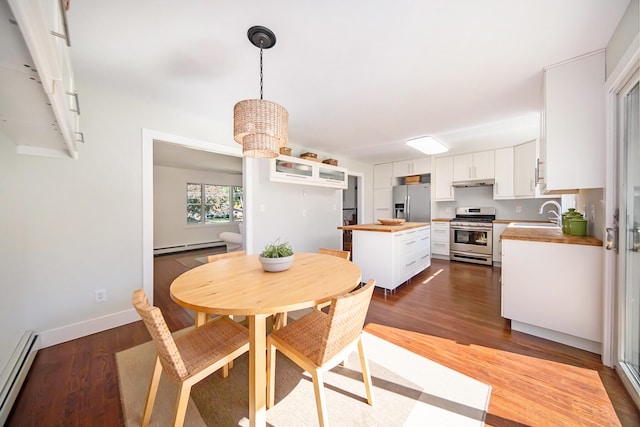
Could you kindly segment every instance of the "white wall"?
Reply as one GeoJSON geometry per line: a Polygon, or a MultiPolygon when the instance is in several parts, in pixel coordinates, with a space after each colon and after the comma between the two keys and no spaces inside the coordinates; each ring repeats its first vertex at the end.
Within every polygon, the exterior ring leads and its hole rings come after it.
{"type": "Polygon", "coordinates": [[[606,48],[606,77],[609,77],[627,50],[630,44],[638,34],[640,29],[640,13],[639,0],[631,0],[623,16],[617,26],[606,48]]]}
{"type": "MultiPolygon", "coordinates": [[[[32,195],[31,188],[26,188],[23,162],[15,158],[15,146],[0,132],[0,197],[2,208],[0,208],[0,286],[1,293],[0,302],[0,372],[7,362],[21,335],[27,328],[27,321],[29,301],[29,295],[24,289],[24,282],[23,277],[30,265],[37,263],[38,259],[23,259],[29,245],[28,218],[26,214],[31,207],[28,202],[32,195]]],[[[40,213],[47,208],[42,206],[40,213]]]]}
{"type": "Polygon", "coordinates": [[[577,196],[576,205],[576,210],[584,214],[586,219],[588,220],[588,227],[587,234],[595,237],[601,240],[604,238],[605,216],[604,189],[587,189],[585,190],[580,190],[577,196]]]}
{"type": "Polygon", "coordinates": [[[43,345],[59,342],[69,336],[56,328],[66,328],[73,335],[82,335],[136,319],[130,300],[133,290],[142,286],[142,195],[141,128],[148,127],[234,145],[232,138],[221,137],[232,131],[207,120],[199,120],[171,110],[113,93],[106,93],[80,80],[78,86],[83,99],[82,124],[86,142],[80,149],[80,160],[62,159],[18,155],[10,142],[2,140],[2,155],[0,160],[1,192],[4,207],[1,220],[4,257],[0,257],[0,285],[3,303],[11,306],[1,312],[6,318],[1,327],[2,348],[12,347],[9,341],[20,330],[47,331],[43,345]],[[94,303],[95,289],[106,289],[107,302],[99,304],[94,303]]]}
{"type": "Polygon", "coordinates": [[[181,245],[219,241],[219,234],[226,231],[238,232],[238,223],[188,225],[186,221],[186,198],[185,193],[187,183],[201,183],[225,185],[242,186],[242,174],[234,174],[159,166],[154,166],[154,249],[181,245]]]}
{"type": "Polygon", "coordinates": [[[246,249],[251,253],[260,253],[265,245],[279,238],[290,243],[295,252],[317,252],[319,246],[338,249],[342,247],[342,232],[336,228],[342,225],[342,190],[313,186],[275,182],[269,181],[269,159],[255,159],[247,162],[255,166],[253,180],[250,184],[255,188],[259,188],[246,203],[245,210],[249,210],[251,219],[248,223],[252,229],[254,238],[252,246],[246,249]]]}

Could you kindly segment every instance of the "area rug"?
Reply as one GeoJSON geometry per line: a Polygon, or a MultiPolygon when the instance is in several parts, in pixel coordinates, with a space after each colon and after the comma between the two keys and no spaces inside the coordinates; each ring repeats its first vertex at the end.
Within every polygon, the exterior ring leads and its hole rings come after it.
{"type": "MultiPolygon", "coordinates": [[[[325,375],[325,389],[330,422],[337,426],[483,426],[491,392],[491,387],[365,332],[364,337],[374,388],[374,406],[368,406],[357,353],[352,354],[344,367],[338,366],[325,375]]],[[[248,358],[246,354],[236,360],[228,377],[224,379],[218,371],[193,388],[184,426],[248,426],[248,358]]],[[[318,426],[312,378],[278,352],[276,367],[276,386],[275,405],[267,411],[267,424],[271,426],[318,426]]],[[[126,426],[139,426],[148,386],[155,358],[153,343],[149,342],[116,354],[121,398],[126,426]]],[[[151,421],[152,426],[169,425],[172,417],[177,388],[163,376],[151,421]]]]}
{"type": "Polygon", "coordinates": [[[177,258],[176,257],[176,261],[182,265],[190,269],[197,267],[203,264],[207,263],[207,256],[212,255],[218,254],[226,252],[226,246],[219,246],[221,247],[212,248],[210,252],[203,253],[199,253],[198,256],[188,256],[177,258]]]}

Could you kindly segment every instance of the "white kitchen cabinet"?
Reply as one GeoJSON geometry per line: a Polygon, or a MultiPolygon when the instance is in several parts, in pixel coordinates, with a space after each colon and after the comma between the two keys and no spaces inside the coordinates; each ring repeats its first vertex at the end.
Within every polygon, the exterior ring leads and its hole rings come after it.
{"type": "Polygon", "coordinates": [[[494,222],[493,225],[493,245],[492,250],[493,266],[501,266],[502,260],[502,242],[499,236],[505,231],[509,224],[498,223],[494,222]]]}
{"type": "Polygon", "coordinates": [[[430,226],[424,226],[416,228],[392,233],[371,231],[353,230],[353,261],[362,271],[362,280],[367,281],[372,278],[376,279],[376,286],[390,290],[392,290],[431,265],[430,250],[430,226]]]}
{"type": "Polygon", "coordinates": [[[281,155],[270,161],[270,181],[318,186],[329,187],[344,189],[348,189],[348,169],[312,161],[281,155]]]}
{"type": "Polygon", "coordinates": [[[454,189],[452,185],[453,179],[453,156],[447,156],[445,157],[440,157],[435,159],[435,173],[432,179],[435,179],[435,188],[434,197],[435,201],[451,201],[455,200],[455,196],[454,189]]]}
{"type": "Polygon", "coordinates": [[[502,243],[502,316],[511,320],[512,329],[538,336],[600,354],[601,350],[602,332],[602,246],[553,243],[504,239],[502,243]]]}
{"type": "Polygon", "coordinates": [[[393,176],[397,178],[398,177],[404,177],[414,175],[418,175],[429,174],[431,171],[431,158],[420,158],[418,159],[408,160],[396,162],[393,163],[393,176]]]}
{"type": "Polygon", "coordinates": [[[11,12],[3,8],[3,14],[13,13],[22,37],[18,38],[13,35],[11,26],[2,29],[3,33],[2,38],[9,48],[1,55],[0,62],[4,80],[17,82],[18,86],[6,87],[10,91],[22,91],[16,96],[12,95],[0,102],[0,115],[6,119],[0,124],[0,129],[16,142],[18,153],[57,157],[66,156],[76,159],[78,155],[77,147],[79,142],[84,142],[83,135],[80,130],[78,93],[75,88],[73,69],[71,63],[65,12],[61,7],[62,2],[55,0],[9,0],[11,12]],[[41,109],[39,97],[33,94],[34,88],[44,92],[48,111],[41,109]],[[41,84],[29,86],[22,81],[30,79],[41,84]],[[26,118],[19,113],[26,109],[31,110],[26,118]],[[18,63],[14,63],[20,56],[29,56],[18,63]],[[10,71],[18,74],[13,73],[6,79],[10,71]],[[36,100],[36,105],[30,103],[36,100]]]}
{"type": "Polygon", "coordinates": [[[450,250],[450,226],[449,222],[439,221],[432,221],[431,226],[431,251],[432,257],[449,260],[450,250]]]}
{"type": "Polygon", "coordinates": [[[454,156],[453,165],[453,182],[461,182],[471,180],[494,179],[494,150],[488,150],[490,151],[485,151],[454,156]]]}
{"type": "Polygon", "coordinates": [[[373,216],[374,222],[381,218],[392,218],[394,217],[393,213],[392,188],[378,188],[373,190],[373,203],[374,211],[373,216]]]}
{"type": "Polygon", "coordinates": [[[394,184],[393,168],[393,163],[386,163],[382,164],[378,164],[373,166],[373,189],[384,188],[392,188],[394,184]]]}
{"type": "Polygon", "coordinates": [[[536,140],[521,144],[514,147],[514,168],[515,172],[514,187],[514,193],[516,197],[523,198],[531,198],[535,197],[535,186],[536,150],[536,140]]]}
{"type": "Polygon", "coordinates": [[[538,182],[543,192],[604,187],[605,179],[605,98],[603,94],[603,86],[605,79],[605,51],[601,50],[544,69],[544,104],[541,118],[540,165],[538,172],[538,182]]]}
{"type": "Polygon", "coordinates": [[[495,149],[494,174],[495,179],[493,187],[493,200],[504,199],[514,199],[514,147],[506,147],[508,148],[495,149]]]}

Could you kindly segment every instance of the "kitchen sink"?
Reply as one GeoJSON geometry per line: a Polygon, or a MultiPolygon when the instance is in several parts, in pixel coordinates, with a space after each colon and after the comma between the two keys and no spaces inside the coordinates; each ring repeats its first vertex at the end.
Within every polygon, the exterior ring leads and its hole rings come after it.
{"type": "Polygon", "coordinates": [[[545,223],[525,222],[513,222],[508,225],[508,227],[515,228],[555,228],[559,229],[561,228],[557,225],[553,223],[545,223]]]}

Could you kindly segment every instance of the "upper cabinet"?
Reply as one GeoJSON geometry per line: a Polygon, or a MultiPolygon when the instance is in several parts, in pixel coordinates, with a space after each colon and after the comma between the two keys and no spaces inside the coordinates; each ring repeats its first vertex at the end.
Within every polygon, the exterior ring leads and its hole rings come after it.
{"type": "Polygon", "coordinates": [[[320,186],[344,189],[348,189],[348,173],[347,169],[322,163],[282,155],[270,161],[270,177],[271,181],[320,186]]]}
{"type": "Polygon", "coordinates": [[[0,8],[2,15],[2,38],[6,46],[0,55],[0,70],[4,84],[1,88],[0,115],[3,119],[0,127],[16,144],[18,153],[78,158],[77,145],[84,140],[79,127],[80,109],[69,52],[69,38],[64,1],[56,0],[9,0],[10,10],[4,3],[0,8]],[[14,18],[17,26],[9,22],[14,18]]]}
{"type": "Polygon", "coordinates": [[[462,182],[471,180],[494,179],[494,150],[490,150],[486,151],[454,156],[453,163],[453,182],[462,182]]]}
{"type": "Polygon", "coordinates": [[[514,147],[506,147],[508,148],[496,149],[495,152],[495,163],[494,171],[495,181],[493,187],[494,192],[492,197],[496,200],[501,199],[514,199],[514,147]]]}
{"type": "Polygon", "coordinates": [[[394,179],[393,174],[393,163],[385,163],[383,164],[374,165],[373,170],[373,185],[374,189],[383,188],[392,188],[394,179]]]}
{"type": "Polygon", "coordinates": [[[404,177],[414,175],[418,175],[429,174],[431,171],[431,158],[421,158],[417,159],[395,162],[393,164],[393,177],[404,177]]]}
{"type": "Polygon", "coordinates": [[[455,196],[454,189],[452,185],[453,179],[453,172],[454,158],[450,155],[445,157],[440,157],[435,159],[435,173],[431,180],[435,180],[435,191],[434,195],[435,201],[451,201],[455,200],[455,196]]]}
{"type": "Polygon", "coordinates": [[[588,188],[604,188],[605,172],[605,99],[603,95],[603,86],[605,79],[605,52],[601,50],[560,64],[548,67],[544,71],[544,102],[541,126],[540,163],[538,170],[538,182],[543,192],[588,188]]]}
{"type": "Polygon", "coordinates": [[[535,197],[535,186],[536,150],[536,140],[521,144],[514,147],[514,194],[516,197],[529,198],[535,197]]]}

